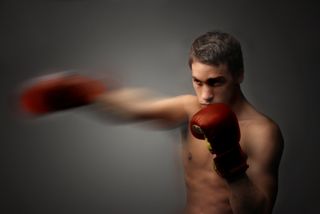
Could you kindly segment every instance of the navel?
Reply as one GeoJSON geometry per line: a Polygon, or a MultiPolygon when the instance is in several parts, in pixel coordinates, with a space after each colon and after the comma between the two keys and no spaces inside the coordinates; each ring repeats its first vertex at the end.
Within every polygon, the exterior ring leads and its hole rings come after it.
{"type": "Polygon", "coordinates": [[[192,153],[190,151],[188,154],[188,160],[191,161],[192,159],[192,153]]]}

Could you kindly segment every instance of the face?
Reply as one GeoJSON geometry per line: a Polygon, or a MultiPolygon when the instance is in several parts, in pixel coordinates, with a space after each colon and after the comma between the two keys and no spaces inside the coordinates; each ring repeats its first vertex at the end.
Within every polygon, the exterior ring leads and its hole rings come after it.
{"type": "Polygon", "coordinates": [[[193,62],[191,67],[192,71],[192,80],[194,88],[200,104],[206,106],[204,105],[215,103],[224,103],[228,104],[232,103],[233,99],[235,99],[235,96],[239,89],[239,85],[242,80],[242,77],[235,78],[229,71],[227,65],[223,64],[218,66],[208,65],[196,61],[193,62]]]}

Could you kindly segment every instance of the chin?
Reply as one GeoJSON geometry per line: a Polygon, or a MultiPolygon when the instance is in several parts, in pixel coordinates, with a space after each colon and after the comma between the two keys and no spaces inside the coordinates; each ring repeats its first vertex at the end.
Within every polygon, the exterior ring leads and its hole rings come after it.
{"type": "Polygon", "coordinates": [[[222,103],[228,105],[230,104],[228,102],[220,101],[214,101],[209,103],[199,102],[199,103],[201,107],[205,107],[209,105],[214,104],[222,103]]]}
{"type": "Polygon", "coordinates": [[[210,104],[204,104],[200,103],[200,106],[203,108],[208,106],[210,104]]]}
{"type": "Polygon", "coordinates": [[[213,103],[199,103],[202,109],[203,108],[204,108],[208,106],[208,105],[215,104],[213,103]]]}

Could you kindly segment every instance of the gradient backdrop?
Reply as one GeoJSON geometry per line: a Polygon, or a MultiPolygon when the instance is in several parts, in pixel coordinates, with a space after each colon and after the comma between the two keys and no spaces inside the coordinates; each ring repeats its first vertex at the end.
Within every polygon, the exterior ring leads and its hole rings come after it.
{"type": "Polygon", "coordinates": [[[179,213],[185,204],[185,193],[180,153],[179,130],[158,131],[145,129],[147,124],[113,124],[107,121],[94,119],[86,109],[63,112],[32,120],[20,117],[14,108],[14,94],[23,81],[32,77],[62,70],[75,70],[99,76],[113,75],[125,86],[151,88],[161,94],[171,96],[186,93],[192,93],[190,73],[187,64],[187,57],[190,44],[196,36],[213,29],[219,29],[235,35],[242,43],[245,62],[245,80],[242,86],[247,97],[256,107],[277,121],[282,129],[285,140],[285,149],[280,168],[280,187],[274,213],[319,213],[320,149],[318,121],[319,117],[319,50],[320,46],[319,11],[313,1],[303,1],[296,3],[289,1],[270,1],[263,3],[256,1],[220,1],[118,0],[95,1],[83,0],[28,1],[2,0],[0,4],[0,63],[1,69],[0,116],[0,214],[60,214],[141,213],[164,214],[179,213]]]}

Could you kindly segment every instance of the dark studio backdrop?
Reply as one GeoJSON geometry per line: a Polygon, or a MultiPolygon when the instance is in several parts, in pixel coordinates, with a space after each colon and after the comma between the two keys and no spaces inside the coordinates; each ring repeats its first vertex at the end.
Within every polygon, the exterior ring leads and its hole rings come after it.
{"type": "Polygon", "coordinates": [[[31,120],[19,116],[14,109],[13,100],[15,91],[26,79],[60,70],[77,70],[92,75],[105,75],[111,72],[124,86],[149,88],[164,95],[173,96],[185,93],[192,93],[190,73],[187,64],[188,51],[193,39],[206,31],[217,29],[231,33],[242,42],[245,64],[245,80],[242,86],[244,93],[255,106],[276,121],[281,127],[285,141],[285,148],[280,168],[279,194],[273,213],[319,213],[319,174],[320,150],[318,122],[319,112],[319,16],[317,5],[307,1],[270,1],[263,3],[256,1],[224,1],[114,0],[98,1],[76,0],[28,1],[2,0],[0,4],[0,44],[1,88],[0,189],[0,213],[16,214],[111,213],[179,213],[185,204],[185,192],[183,180],[183,171],[179,151],[181,147],[178,130],[150,130],[145,128],[147,124],[115,124],[94,119],[85,109],[63,112],[31,120]]]}

